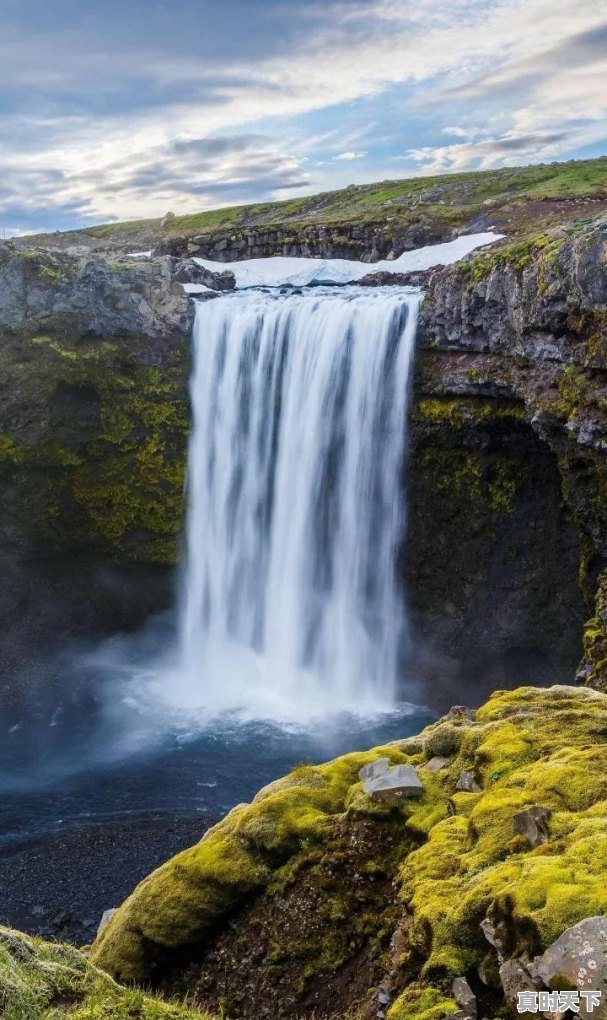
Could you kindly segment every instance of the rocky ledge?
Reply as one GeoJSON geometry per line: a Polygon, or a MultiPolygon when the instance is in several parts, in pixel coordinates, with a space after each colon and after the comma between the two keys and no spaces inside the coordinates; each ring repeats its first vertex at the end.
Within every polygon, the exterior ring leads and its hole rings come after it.
{"type": "MultiPolygon", "coordinates": [[[[120,981],[151,984],[166,995],[184,997],[198,1008],[237,1017],[386,1017],[390,1020],[434,1020],[515,1015],[518,991],[606,988],[607,964],[603,947],[607,908],[607,806],[604,776],[607,768],[607,695],[571,686],[498,692],[475,714],[459,707],[415,737],[318,766],[302,765],[260,792],[251,804],[238,806],[197,844],[150,875],[116,913],[93,945],[92,961],[120,981]]],[[[594,1016],[606,1016],[607,1002],[594,1016]]]]}

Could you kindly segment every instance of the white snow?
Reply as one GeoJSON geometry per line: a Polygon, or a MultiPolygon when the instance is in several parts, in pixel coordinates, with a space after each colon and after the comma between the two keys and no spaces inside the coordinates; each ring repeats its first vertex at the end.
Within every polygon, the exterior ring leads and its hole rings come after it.
{"type": "Polygon", "coordinates": [[[152,257],[152,250],[147,251],[127,253],[126,257],[139,259],[150,258],[152,257]]]}
{"type": "MultiPolygon", "coordinates": [[[[212,291],[212,289],[202,284],[190,283],[184,283],[182,286],[187,294],[193,295],[206,292],[212,291]]],[[[218,293],[217,291],[213,291],[213,293],[218,293]]]]}
{"type": "Polygon", "coordinates": [[[264,286],[270,287],[283,285],[304,286],[314,283],[352,283],[371,273],[386,271],[393,273],[402,273],[433,268],[454,263],[479,247],[493,243],[505,235],[489,232],[461,236],[449,242],[420,248],[403,254],[397,259],[368,263],[339,259],[329,259],[278,257],[247,260],[231,263],[222,263],[199,258],[193,260],[213,272],[222,272],[228,269],[235,274],[237,288],[264,286]]]}

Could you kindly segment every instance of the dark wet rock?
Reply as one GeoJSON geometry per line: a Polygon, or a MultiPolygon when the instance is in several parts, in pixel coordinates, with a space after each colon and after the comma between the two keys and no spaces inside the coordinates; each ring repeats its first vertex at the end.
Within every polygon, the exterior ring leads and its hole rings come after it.
{"type": "Polygon", "coordinates": [[[234,273],[229,270],[214,272],[200,265],[192,259],[180,259],[174,265],[172,273],[174,281],[182,283],[194,284],[207,287],[214,291],[226,291],[235,290],[236,280],[234,273]]]}
{"type": "Polygon", "coordinates": [[[171,259],[139,260],[103,257],[81,249],[74,252],[19,248],[8,243],[0,245],[0,568],[3,579],[0,594],[0,709],[6,722],[6,698],[19,701],[22,685],[9,683],[11,675],[51,641],[75,635],[91,636],[141,624],[149,612],[167,608],[173,597],[168,570],[177,560],[183,519],[185,462],[189,422],[188,385],[193,307],[182,286],[173,280],[171,259]]]}
{"type": "Polygon", "coordinates": [[[582,654],[583,621],[592,615],[592,599],[597,596],[597,611],[587,631],[580,681],[607,687],[607,627],[600,618],[598,580],[607,570],[607,506],[603,492],[607,419],[602,394],[607,382],[606,329],[607,319],[607,224],[599,220],[560,231],[503,241],[431,275],[422,309],[411,421],[409,538],[405,561],[410,604],[418,635],[427,646],[416,668],[431,689],[455,687],[475,702],[484,691],[512,684],[523,674],[554,684],[573,674],[582,654]],[[485,528],[491,533],[491,557],[486,553],[485,528]],[[558,534],[558,564],[550,551],[558,534]],[[431,507],[433,528],[426,527],[431,507]]]}
{"type": "Polygon", "coordinates": [[[532,848],[548,841],[550,836],[548,824],[552,813],[551,809],[535,806],[516,814],[513,818],[513,827],[514,833],[523,836],[532,848]]]}
{"type": "MultiPolygon", "coordinates": [[[[449,240],[453,237],[451,225],[443,223],[390,225],[388,229],[384,218],[375,222],[346,221],[338,224],[323,223],[241,226],[237,229],[216,229],[193,236],[173,235],[159,240],[154,250],[154,254],[181,257],[200,257],[219,262],[232,262],[247,259],[280,256],[295,257],[344,258],[371,263],[423,246],[449,240]]],[[[402,274],[389,274],[391,278],[402,274]]]]}
{"type": "Polygon", "coordinates": [[[391,272],[387,270],[381,270],[369,273],[356,282],[361,286],[371,287],[388,286],[398,286],[425,287],[432,275],[436,270],[433,269],[429,270],[419,270],[402,273],[398,272],[391,272]]]}
{"type": "Polygon", "coordinates": [[[89,251],[78,254],[49,249],[18,249],[9,242],[0,244],[0,329],[13,333],[34,330],[91,337],[107,337],[145,336],[151,340],[165,340],[189,334],[193,315],[182,289],[172,279],[172,263],[170,259],[135,260],[124,258],[109,259],[89,251]]]}

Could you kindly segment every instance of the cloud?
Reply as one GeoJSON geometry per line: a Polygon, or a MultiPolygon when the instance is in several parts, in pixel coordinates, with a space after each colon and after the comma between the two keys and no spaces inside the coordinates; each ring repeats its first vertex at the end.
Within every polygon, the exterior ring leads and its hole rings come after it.
{"type": "Polygon", "coordinates": [[[465,129],[457,126],[446,126],[442,129],[442,133],[456,137],[467,138],[473,136],[474,132],[465,129]]]}
{"type": "Polygon", "coordinates": [[[418,173],[568,156],[607,141],[607,21],[594,0],[418,0],[414,6],[399,0],[255,0],[175,0],[170,7],[160,0],[106,0],[103,6],[74,0],[5,0],[0,10],[0,180],[0,214],[18,226],[36,208],[64,227],[73,219],[159,215],[174,203],[180,212],[229,201],[245,201],[348,184],[354,172],[358,180],[387,176],[395,158],[418,173]]]}
{"type": "Polygon", "coordinates": [[[418,165],[428,174],[446,173],[465,170],[470,168],[485,169],[516,163],[520,164],[551,159],[558,152],[559,146],[567,137],[566,131],[548,134],[491,137],[445,146],[427,146],[409,151],[404,158],[418,165]]]}
{"type": "Polygon", "coordinates": [[[366,151],[360,151],[348,150],[350,151],[343,152],[333,157],[334,161],[352,161],[363,158],[367,155],[366,151]]]}

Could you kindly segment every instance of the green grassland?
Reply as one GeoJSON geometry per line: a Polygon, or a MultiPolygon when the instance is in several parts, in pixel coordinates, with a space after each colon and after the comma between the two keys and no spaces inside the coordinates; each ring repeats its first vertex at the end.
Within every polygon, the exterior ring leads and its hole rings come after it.
{"type": "Polygon", "coordinates": [[[131,242],[155,244],[172,236],[193,236],[249,228],[276,228],[285,225],[298,229],[316,225],[338,226],[342,224],[364,223],[405,227],[417,224],[434,225],[446,232],[485,225],[494,226],[510,234],[521,234],[539,221],[546,227],[576,216],[597,215],[607,204],[607,156],[596,159],[479,171],[431,177],[421,177],[354,186],[318,195],[279,202],[229,207],[174,217],[164,224],[159,219],[109,223],[63,234],[37,235],[28,238],[29,243],[49,243],[49,237],[63,243],[96,240],[103,246],[127,245],[131,242]]]}

